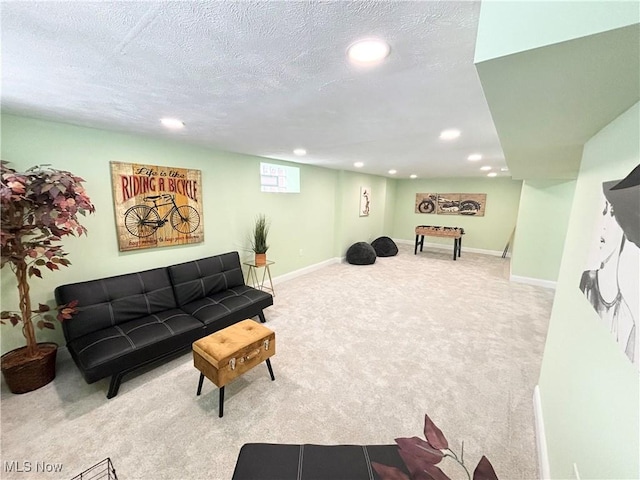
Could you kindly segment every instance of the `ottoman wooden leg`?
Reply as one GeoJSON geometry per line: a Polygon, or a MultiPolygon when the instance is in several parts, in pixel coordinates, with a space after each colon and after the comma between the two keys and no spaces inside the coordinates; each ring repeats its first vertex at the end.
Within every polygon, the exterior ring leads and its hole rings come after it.
{"type": "Polygon", "coordinates": [[[219,388],[219,417],[223,417],[224,396],[224,391],[225,387],[223,386],[219,388]]]}
{"type": "Polygon", "coordinates": [[[271,364],[270,359],[266,359],[266,362],[269,373],[272,381],[276,380],[275,379],[272,368],[271,364]]]}
{"type": "Polygon", "coordinates": [[[197,392],[197,396],[199,396],[201,393],[204,377],[204,374],[201,373],[200,375],[197,392]]]}

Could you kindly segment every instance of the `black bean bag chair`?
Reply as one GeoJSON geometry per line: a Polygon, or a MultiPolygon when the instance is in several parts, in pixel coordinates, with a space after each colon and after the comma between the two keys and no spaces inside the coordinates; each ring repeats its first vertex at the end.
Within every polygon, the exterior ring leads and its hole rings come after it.
{"type": "Polygon", "coordinates": [[[375,251],[378,257],[388,257],[397,255],[398,251],[398,248],[394,241],[390,238],[385,236],[383,236],[374,240],[371,244],[375,251]]]}
{"type": "Polygon", "coordinates": [[[357,242],[349,247],[347,251],[346,258],[348,263],[356,265],[367,265],[375,263],[376,259],[376,253],[373,247],[366,242],[357,242]]]}

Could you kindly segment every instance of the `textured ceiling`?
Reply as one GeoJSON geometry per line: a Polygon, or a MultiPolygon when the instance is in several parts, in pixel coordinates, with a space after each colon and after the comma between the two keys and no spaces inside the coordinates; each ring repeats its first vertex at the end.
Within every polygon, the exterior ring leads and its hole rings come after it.
{"type": "Polygon", "coordinates": [[[425,1],[363,2],[274,1],[98,2],[2,2],[2,109],[6,112],[93,127],[172,138],[221,150],[349,170],[357,160],[365,163],[363,172],[384,175],[393,167],[399,177],[483,176],[480,165],[490,165],[497,171],[506,164],[473,62],[480,2],[425,1]],[[384,63],[371,67],[353,66],[344,54],[351,43],[363,37],[381,37],[391,44],[391,53],[384,63]],[[165,116],[181,118],[187,126],[179,132],[166,131],[158,121],[165,116]],[[459,139],[447,142],[439,139],[439,132],[450,127],[463,131],[459,139]],[[467,155],[480,152],[485,158],[479,163],[468,162],[467,155]],[[300,146],[309,152],[306,157],[297,157],[291,152],[300,146]]]}

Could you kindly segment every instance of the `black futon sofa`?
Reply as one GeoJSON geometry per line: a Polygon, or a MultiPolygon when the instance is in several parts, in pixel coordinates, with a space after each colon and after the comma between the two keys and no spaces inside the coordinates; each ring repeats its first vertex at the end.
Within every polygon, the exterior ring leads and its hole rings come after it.
{"type": "Polygon", "coordinates": [[[372,466],[372,462],[396,468],[408,475],[405,465],[398,453],[398,445],[320,445],[306,444],[302,445],[286,444],[248,443],[241,448],[231,480],[381,480],[379,476],[372,466]]]}
{"type": "Polygon", "coordinates": [[[245,285],[238,251],[165,267],[101,279],[59,286],[55,291],[56,302],[61,306],[77,299],[79,312],[62,324],[69,352],[88,384],[112,376],[107,398],[116,396],[124,375],[140,367],[173,355],[190,347],[195,340],[245,319],[257,316],[265,323],[263,309],[273,304],[272,294],[245,285]]]}

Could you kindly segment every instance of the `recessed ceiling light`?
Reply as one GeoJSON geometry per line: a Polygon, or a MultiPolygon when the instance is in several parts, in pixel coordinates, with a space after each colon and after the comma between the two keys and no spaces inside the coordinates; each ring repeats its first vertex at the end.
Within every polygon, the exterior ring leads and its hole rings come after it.
{"type": "Polygon", "coordinates": [[[454,129],[447,129],[449,130],[445,130],[440,133],[440,139],[447,140],[451,140],[459,137],[461,134],[460,130],[454,129]]]}
{"type": "Polygon", "coordinates": [[[393,175],[397,173],[397,170],[393,169],[392,169],[387,172],[392,175],[393,175]]]}
{"type": "Polygon", "coordinates": [[[502,173],[503,172],[506,172],[510,170],[506,167],[505,167],[501,168],[502,173]]]}
{"type": "Polygon", "coordinates": [[[355,162],[353,167],[360,168],[364,166],[364,163],[362,162],[355,162]]]}
{"type": "Polygon", "coordinates": [[[413,179],[417,178],[417,175],[416,174],[412,174],[411,173],[410,178],[413,179]]]}
{"type": "Polygon", "coordinates": [[[490,172],[492,173],[488,173],[487,176],[490,177],[496,177],[497,175],[497,173],[495,172],[490,172]]]}
{"type": "Polygon", "coordinates": [[[478,161],[482,159],[482,155],[480,154],[472,154],[468,156],[468,160],[471,161],[478,161]]]}
{"type": "Polygon", "coordinates": [[[488,171],[492,169],[492,167],[490,166],[484,166],[479,169],[483,171],[488,171]]]}
{"type": "Polygon", "coordinates": [[[293,150],[293,153],[298,156],[302,156],[306,155],[307,151],[305,149],[301,148],[297,148],[293,150]]]}
{"type": "Polygon", "coordinates": [[[376,39],[365,39],[356,42],[350,45],[347,50],[347,54],[351,61],[360,64],[374,64],[382,60],[387,57],[390,51],[389,45],[384,41],[376,39]]]}
{"type": "Polygon", "coordinates": [[[172,118],[163,118],[159,121],[166,127],[172,129],[180,129],[184,127],[184,122],[178,119],[172,118]]]}

